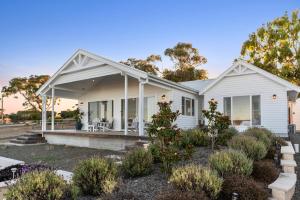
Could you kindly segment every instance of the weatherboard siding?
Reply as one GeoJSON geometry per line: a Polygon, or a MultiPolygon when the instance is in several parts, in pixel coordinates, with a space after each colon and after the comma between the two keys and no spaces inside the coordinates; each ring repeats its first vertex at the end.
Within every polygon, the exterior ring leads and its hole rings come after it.
{"type": "Polygon", "coordinates": [[[288,117],[288,111],[287,107],[288,103],[286,88],[283,86],[259,74],[249,74],[245,75],[225,77],[219,82],[207,91],[204,95],[204,107],[208,109],[208,101],[213,98],[219,102],[218,107],[219,112],[223,112],[223,97],[235,96],[254,95],[261,95],[261,125],[280,135],[285,136],[287,135],[288,117]],[[277,99],[275,100],[272,99],[273,94],[277,94],[277,99]]]}
{"type": "Polygon", "coordinates": [[[178,117],[176,122],[179,128],[184,129],[188,129],[195,128],[198,124],[198,101],[199,95],[195,95],[185,92],[177,90],[173,90],[172,93],[172,100],[173,98],[172,108],[174,111],[179,110],[180,114],[182,112],[182,97],[188,97],[194,99],[195,101],[194,106],[195,104],[195,115],[193,116],[188,116],[182,115],[182,114],[178,117]]]}

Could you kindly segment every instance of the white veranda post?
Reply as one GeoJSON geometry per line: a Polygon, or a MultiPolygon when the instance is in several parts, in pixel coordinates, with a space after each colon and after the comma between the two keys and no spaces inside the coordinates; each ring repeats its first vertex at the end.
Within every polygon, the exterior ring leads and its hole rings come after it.
{"type": "Polygon", "coordinates": [[[138,108],[139,124],[139,136],[143,136],[144,134],[144,83],[141,79],[139,82],[139,102],[138,100],[139,104],[138,108]]]}
{"type": "Polygon", "coordinates": [[[52,97],[51,102],[52,106],[50,107],[52,107],[51,114],[51,130],[54,130],[54,124],[55,116],[54,112],[55,100],[55,89],[56,88],[52,87],[52,97]]]}
{"type": "Polygon", "coordinates": [[[47,99],[46,95],[43,95],[42,98],[42,131],[46,131],[47,127],[46,129],[47,123],[47,114],[46,107],[47,99]]]}
{"type": "Polygon", "coordinates": [[[125,109],[124,116],[124,126],[125,130],[124,132],[126,136],[128,133],[128,77],[126,73],[124,76],[125,87],[124,85],[124,109],[125,107],[124,111],[125,109]]]}

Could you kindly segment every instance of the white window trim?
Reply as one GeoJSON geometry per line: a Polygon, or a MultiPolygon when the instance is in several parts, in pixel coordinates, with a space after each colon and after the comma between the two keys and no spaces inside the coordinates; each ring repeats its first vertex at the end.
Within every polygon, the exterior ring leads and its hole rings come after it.
{"type": "MultiPolygon", "coordinates": [[[[183,96],[182,95],[181,101],[181,105],[182,103],[182,98],[184,98],[184,114],[182,113],[183,116],[189,116],[194,117],[196,115],[195,110],[195,106],[196,102],[194,98],[183,96]],[[187,115],[186,100],[187,99],[191,100],[190,101],[191,113],[190,115],[187,115]],[[193,105],[193,100],[194,102],[194,108],[193,105]],[[194,116],[193,114],[194,112],[194,116]]],[[[182,105],[180,106],[182,107],[182,105]]]]}
{"type": "Polygon", "coordinates": [[[230,98],[231,100],[230,99],[231,107],[231,122],[232,126],[234,126],[233,123],[233,97],[236,97],[249,96],[250,100],[250,119],[249,117],[250,121],[250,127],[255,126],[262,126],[262,95],[260,94],[249,94],[251,95],[247,94],[249,95],[245,95],[229,96],[224,96],[222,97],[223,107],[223,114],[224,112],[224,98],[230,98]],[[252,114],[253,110],[252,105],[252,97],[254,96],[260,96],[260,125],[252,125],[252,114]]]}

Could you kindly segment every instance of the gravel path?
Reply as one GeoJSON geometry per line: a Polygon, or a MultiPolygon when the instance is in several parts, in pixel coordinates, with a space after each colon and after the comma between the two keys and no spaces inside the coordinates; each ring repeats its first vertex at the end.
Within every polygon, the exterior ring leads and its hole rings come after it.
{"type": "MultiPolygon", "coordinates": [[[[296,174],[297,172],[297,180],[295,193],[293,199],[294,200],[300,200],[300,153],[296,153],[298,154],[295,154],[295,159],[297,163],[296,174]]],[[[293,143],[300,144],[300,133],[298,133],[294,135],[291,135],[291,139],[293,143]]]]}
{"type": "Polygon", "coordinates": [[[42,144],[38,145],[13,146],[0,145],[0,156],[11,158],[24,161],[26,163],[31,164],[36,163],[41,164],[45,164],[58,169],[64,169],[62,170],[72,171],[74,167],[80,160],[88,158],[94,156],[101,156],[101,157],[109,155],[123,155],[123,153],[114,151],[94,149],[88,148],[74,147],[62,145],[57,145],[42,144]]]}

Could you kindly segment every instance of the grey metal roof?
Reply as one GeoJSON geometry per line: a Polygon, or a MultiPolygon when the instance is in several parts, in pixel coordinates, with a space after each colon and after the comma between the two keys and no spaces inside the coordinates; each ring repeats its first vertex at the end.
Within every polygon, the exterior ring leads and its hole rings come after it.
{"type": "Polygon", "coordinates": [[[200,92],[204,89],[210,84],[214,81],[216,80],[214,79],[209,79],[205,80],[196,80],[192,81],[178,82],[183,85],[194,89],[199,91],[200,92]]]}

